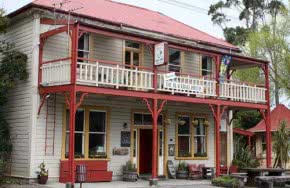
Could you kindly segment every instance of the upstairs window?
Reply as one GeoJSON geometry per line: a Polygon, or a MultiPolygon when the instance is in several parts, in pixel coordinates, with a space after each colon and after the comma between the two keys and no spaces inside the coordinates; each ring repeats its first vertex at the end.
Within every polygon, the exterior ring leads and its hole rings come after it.
{"type": "Polygon", "coordinates": [[[168,71],[173,72],[180,73],[181,71],[181,52],[179,50],[171,49],[169,47],[169,56],[168,71]]]}
{"type": "MultiPolygon", "coordinates": [[[[84,33],[79,39],[78,44],[78,57],[83,58],[89,58],[89,35],[88,33],[84,33]]],[[[79,60],[77,61],[84,62],[83,60],[79,60]]]]}
{"type": "Polygon", "coordinates": [[[207,56],[202,56],[202,76],[213,76],[213,59],[211,57],[207,56]]]}
{"type": "Polygon", "coordinates": [[[133,68],[133,66],[140,66],[141,54],[141,44],[136,42],[130,41],[125,41],[125,62],[126,68],[133,68]]]}

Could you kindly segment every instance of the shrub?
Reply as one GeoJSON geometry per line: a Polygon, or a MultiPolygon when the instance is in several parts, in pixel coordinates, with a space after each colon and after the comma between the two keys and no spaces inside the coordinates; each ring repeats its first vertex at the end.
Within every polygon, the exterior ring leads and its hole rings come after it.
{"type": "Polygon", "coordinates": [[[237,179],[227,176],[221,176],[223,177],[218,177],[213,179],[212,181],[212,185],[217,186],[232,188],[235,188],[239,186],[239,183],[237,179]]]}
{"type": "Polygon", "coordinates": [[[128,172],[136,172],[137,170],[135,164],[133,164],[130,160],[128,161],[127,161],[125,165],[123,167],[123,171],[128,172]]]}

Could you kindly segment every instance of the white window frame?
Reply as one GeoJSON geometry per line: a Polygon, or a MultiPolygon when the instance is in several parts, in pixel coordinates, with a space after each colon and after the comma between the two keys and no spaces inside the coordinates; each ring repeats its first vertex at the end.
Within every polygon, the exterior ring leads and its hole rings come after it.
{"type": "Polygon", "coordinates": [[[201,62],[201,72],[202,70],[201,75],[204,76],[213,76],[214,74],[214,65],[212,57],[206,56],[200,56],[202,57],[201,62]],[[207,69],[203,69],[203,58],[206,57],[207,59],[207,61],[206,64],[207,62],[207,66],[208,68],[210,63],[211,65],[211,70],[207,69]],[[203,72],[206,72],[206,75],[203,75],[203,72]],[[209,60],[210,58],[210,62],[209,60]]]}
{"type": "MultiPolygon", "coordinates": [[[[178,128],[180,127],[177,127],[177,132],[178,146],[177,157],[182,157],[184,156],[179,156],[179,137],[189,137],[189,146],[188,150],[190,154],[191,153],[191,157],[190,155],[191,158],[193,154],[190,152],[193,152],[191,151],[192,149],[192,138],[191,133],[192,135],[191,130],[191,116],[189,115],[177,115],[178,120],[179,122],[179,117],[188,117],[189,119],[189,134],[179,134],[178,128]]],[[[179,126],[178,124],[177,126],[179,126]]]]}
{"type": "Polygon", "coordinates": [[[177,73],[181,73],[182,71],[182,61],[181,63],[182,60],[181,55],[182,57],[182,52],[180,50],[172,48],[169,48],[169,50],[168,57],[169,55],[168,60],[168,66],[167,67],[168,71],[172,72],[174,71],[170,71],[170,67],[179,67],[179,72],[175,72],[177,73]],[[170,50],[172,50],[179,51],[180,55],[180,58],[179,65],[171,64],[170,57],[170,50]]]}

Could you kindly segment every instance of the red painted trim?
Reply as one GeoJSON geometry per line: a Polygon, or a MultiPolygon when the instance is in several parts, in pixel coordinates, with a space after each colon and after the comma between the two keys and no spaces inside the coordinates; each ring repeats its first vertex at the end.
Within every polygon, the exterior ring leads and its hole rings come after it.
{"type": "Polygon", "coordinates": [[[47,99],[47,94],[44,94],[42,97],[41,103],[38,110],[38,114],[36,115],[39,115],[42,107],[44,104],[44,103],[47,99]]]}
{"type": "Polygon", "coordinates": [[[254,135],[254,133],[249,131],[237,128],[233,128],[233,133],[234,133],[246,136],[250,136],[250,137],[254,135]]]}
{"type": "Polygon", "coordinates": [[[101,94],[117,96],[132,97],[141,98],[145,98],[154,99],[154,98],[162,100],[172,101],[188,103],[203,104],[213,104],[213,105],[217,104],[225,106],[231,106],[244,108],[257,109],[267,109],[267,105],[263,104],[249,103],[230,101],[216,99],[204,98],[200,98],[183,96],[169,95],[156,93],[144,92],[140,91],[118,90],[114,89],[97,87],[91,86],[77,85],[76,88],[77,92],[86,92],[90,93],[101,94]]]}
{"type": "Polygon", "coordinates": [[[64,92],[71,91],[72,85],[62,85],[60,86],[54,86],[44,87],[40,86],[39,89],[39,94],[44,94],[55,93],[64,92]]]}
{"type": "Polygon", "coordinates": [[[41,18],[40,20],[40,24],[53,25],[67,25],[68,23],[70,24],[74,24],[74,21],[70,20],[72,21],[70,21],[62,19],[54,19],[56,20],[52,19],[46,18],[41,18]]]}
{"type": "Polygon", "coordinates": [[[152,135],[152,179],[156,179],[157,177],[157,169],[158,163],[157,159],[158,153],[158,119],[158,112],[157,114],[158,109],[157,104],[158,106],[158,101],[157,99],[153,99],[152,104],[153,118],[152,135]]]}
{"type": "Polygon", "coordinates": [[[40,38],[43,39],[47,38],[54,35],[64,32],[67,32],[68,30],[68,26],[64,26],[62,27],[61,27],[45,32],[41,34],[40,33],[40,38]]]}
{"type": "Polygon", "coordinates": [[[40,64],[45,64],[57,62],[62,61],[69,60],[72,58],[70,57],[65,57],[67,58],[62,58],[48,61],[43,62],[40,64]]]}

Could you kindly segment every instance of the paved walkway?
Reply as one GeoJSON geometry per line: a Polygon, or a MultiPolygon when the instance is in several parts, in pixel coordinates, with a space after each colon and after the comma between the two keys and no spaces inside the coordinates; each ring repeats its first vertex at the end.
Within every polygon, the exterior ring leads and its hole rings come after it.
{"type": "MultiPolygon", "coordinates": [[[[211,181],[207,180],[167,180],[165,181],[159,181],[158,183],[158,187],[167,188],[182,188],[193,187],[193,184],[195,188],[212,188],[211,181]]],[[[148,181],[143,180],[139,180],[136,182],[132,182],[114,181],[110,182],[92,183],[85,183],[83,184],[83,188],[94,188],[98,187],[103,188],[146,188],[150,187],[148,181]]],[[[47,187],[52,188],[65,188],[65,184],[57,183],[51,183],[53,184],[48,184],[47,187]]],[[[75,184],[75,188],[79,188],[79,184],[75,184]]]]}

